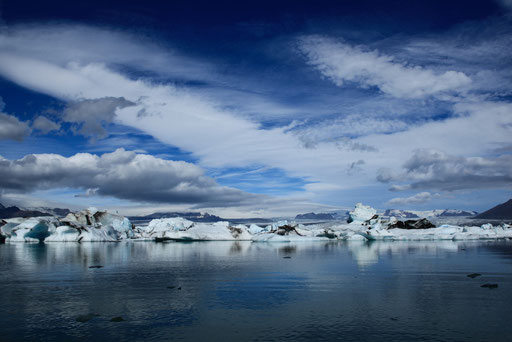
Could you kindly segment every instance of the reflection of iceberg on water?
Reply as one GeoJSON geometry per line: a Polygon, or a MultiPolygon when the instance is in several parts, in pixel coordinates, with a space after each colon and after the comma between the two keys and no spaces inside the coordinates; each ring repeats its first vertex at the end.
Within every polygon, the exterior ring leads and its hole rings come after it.
{"type": "Polygon", "coordinates": [[[456,252],[459,250],[460,242],[452,241],[440,240],[442,241],[379,241],[357,242],[348,242],[347,246],[353,258],[361,268],[378,262],[381,255],[399,255],[401,254],[408,255],[412,252],[416,252],[424,254],[434,254],[456,252]]]}

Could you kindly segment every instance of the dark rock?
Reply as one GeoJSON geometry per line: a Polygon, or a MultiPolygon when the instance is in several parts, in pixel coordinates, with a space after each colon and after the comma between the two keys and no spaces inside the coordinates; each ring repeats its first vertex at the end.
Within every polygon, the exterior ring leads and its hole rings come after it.
{"type": "MultiPolygon", "coordinates": [[[[2,235],[0,230],[0,243],[4,243],[6,239],[6,236],[2,235]]],[[[7,222],[3,220],[0,219],[0,228],[6,224],[7,224],[7,222]]]]}
{"type": "Polygon", "coordinates": [[[285,225],[278,227],[276,232],[275,232],[276,234],[284,236],[285,235],[289,235],[290,232],[295,232],[297,235],[302,236],[301,234],[297,232],[294,226],[288,225],[285,225]]]}
{"type": "Polygon", "coordinates": [[[168,289],[174,289],[177,287],[175,286],[167,286],[168,289]]]}
{"type": "Polygon", "coordinates": [[[241,228],[236,227],[228,226],[228,230],[229,229],[231,234],[235,239],[239,237],[243,232],[241,228]]]}
{"type": "Polygon", "coordinates": [[[84,323],[89,321],[95,317],[98,317],[99,315],[100,314],[90,313],[85,315],[81,315],[75,318],[76,322],[84,323]]]}
{"type": "MultiPolygon", "coordinates": [[[[380,217],[376,214],[374,215],[369,219],[363,222],[364,227],[365,226],[369,226],[371,225],[371,221],[374,220],[376,220],[380,217]]],[[[371,229],[370,227],[369,229],[371,229]]]]}
{"type": "Polygon", "coordinates": [[[125,321],[123,317],[119,316],[117,317],[115,317],[111,318],[110,322],[120,322],[125,321]]]}
{"type": "Polygon", "coordinates": [[[435,228],[436,226],[428,220],[426,218],[422,218],[424,219],[416,220],[398,221],[395,223],[389,226],[389,229],[397,228],[404,229],[422,229],[435,228]]]}
{"type": "Polygon", "coordinates": [[[290,256],[285,256],[282,258],[286,259],[290,259],[292,257],[290,256]]]}
{"type": "Polygon", "coordinates": [[[481,276],[481,274],[477,273],[473,273],[468,275],[467,276],[467,277],[474,278],[481,276]]]}
{"type": "Polygon", "coordinates": [[[481,285],[482,288],[486,288],[493,289],[498,288],[498,284],[488,283],[481,285]]]}
{"type": "Polygon", "coordinates": [[[92,265],[94,266],[89,266],[90,269],[97,269],[102,268],[105,266],[99,265],[92,265]]]}

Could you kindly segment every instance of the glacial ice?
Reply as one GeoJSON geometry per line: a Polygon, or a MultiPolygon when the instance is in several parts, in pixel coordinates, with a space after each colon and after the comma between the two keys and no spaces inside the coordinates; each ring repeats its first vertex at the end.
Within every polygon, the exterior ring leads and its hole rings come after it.
{"type": "Polygon", "coordinates": [[[374,209],[359,202],[350,214],[351,223],[336,221],[318,224],[305,225],[287,221],[278,221],[264,227],[253,224],[249,225],[233,225],[226,221],[213,223],[195,223],[183,218],[174,218],[154,219],[147,225],[134,226],[128,219],[122,216],[93,208],[68,214],[65,218],[49,217],[15,218],[0,221],[0,235],[8,242],[42,242],[131,241],[156,240],[197,241],[213,241],[217,240],[267,242],[325,241],[329,240],[358,241],[384,240],[389,241],[463,240],[498,239],[512,238],[512,226],[507,224],[496,226],[489,224],[474,226],[443,225],[433,228],[428,228],[424,225],[402,224],[394,217],[379,217],[374,209]]]}
{"type": "Polygon", "coordinates": [[[377,212],[375,209],[369,206],[366,206],[361,203],[357,203],[354,210],[350,212],[349,213],[349,223],[355,223],[355,224],[364,222],[371,219],[377,212]]]}

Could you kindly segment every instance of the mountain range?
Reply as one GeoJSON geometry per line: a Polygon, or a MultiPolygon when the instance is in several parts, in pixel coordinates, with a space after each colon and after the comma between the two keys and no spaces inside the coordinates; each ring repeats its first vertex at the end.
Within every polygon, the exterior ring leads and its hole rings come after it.
{"type": "Polygon", "coordinates": [[[512,220],[512,199],[511,199],[506,202],[498,205],[476,216],[475,215],[475,219],[501,219],[512,220]]]}
{"type": "Polygon", "coordinates": [[[402,210],[398,209],[387,209],[383,215],[389,217],[393,216],[397,218],[402,218],[413,219],[422,218],[445,217],[473,217],[478,213],[475,211],[468,211],[452,209],[441,209],[425,211],[402,210]]]}
{"type": "Polygon", "coordinates": [[[317,214],[313,212],[309,213],[296,215],[295,219],[300,220],[300,219],[317,220],[332,220],[336,219],[332,214],[326,213],[319,213],[317,214]]]}
{"type": "Polygon", "coordinates": [[[218,216],[206,213],[194,212],[157,212],[152,214],[143,216],[132,216],[128,218],[133,221],[143,221],[155,219],[166,218],[172,218],[181,217],[194,222],[216,222],[226,220],[218,216]]]}

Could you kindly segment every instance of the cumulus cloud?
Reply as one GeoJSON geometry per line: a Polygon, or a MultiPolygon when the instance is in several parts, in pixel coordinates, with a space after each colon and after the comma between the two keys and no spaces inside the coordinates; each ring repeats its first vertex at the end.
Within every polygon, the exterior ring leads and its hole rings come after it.
{"type": "Polygon", "coordinates": [[[453,156],[441,151],[432,149],[420,149],[415,151],[411,158],[403,165],[405,172],[398,174],[385,169],[380,170],[377,179],[382,182],[408,182],[408,184],[391,186],[391,190],[419,189],[437,189],[446,191],[450,191],[468,189],[512,187],[512,155],[502,155],[494,158],[453,156]]]}
{"type": "Polygon", "coordinates": [[[33,121],[32,126],[32,128],[39,131],[44,134],[46,134],[53,131],[57,131],[60,129],[61,125],[43,116],[39,116],[33,121]]]}
{"type": "Polygon", "coordinates": [[[422,98],[433,95],[453,92],[458,93],[462,89],[470,85],[471,79],[464,73],[450,70],[442,73],[438,73],[420,66],[412,66],[396,60],[391,56],[381,54],[377,51],[367,50],[358,46],[353,46],[338,40],[321,36],[306,36],[299,39],[298,46],[300,51],[306,56],[308,63],[318,69],[321,74],[339,86],[343,86],[347,82],[357,82],[362,88],[376,87],[385,93],[398,98],[422,98]]]}
{"type": "Polygon", "coordinates": [[[0,188],[24,193],[33,191],[60,188],[84,189],[84,196],[100,195],[141,202],[164,203],[185,203],[212,207],[221,206],[238,206],[251,203],[265,197],[251,194],[232,188],[221,186],[211,178],[204,175],[203,170],[192,164],[180,161],[167,161],[152,156],[119,149],[111,153],[106,153],[100,156],[87,153],[79,153],[68,158],[57,154],[31,154],[17,160],[10,160],[0,157],[0,188]]]}
{"type": "Polygon", "coordinates": [[[27,122],[20,121],[17,117],[4,113],[0,112],[0,140],[9,140],[22,141],[25,137],[29,135],[31,131],[29,126],[27,122]]]}
{"type": "Polygon", "coordinates": [[[432,199],[433,195],[429,192],[422,192],[409,197],[397,197],[392,199],[387,202],[390,205],[402,206],[403,205],[417,204],[429,202],[432,199]]]}
{"type": "Polygon", "coordinates": [[[115,117],[117,109],[121,109],[126,107],[135,105],[135,103],[129,101],[122,97],[102,97],[104,98],[90,99],[70,103],[63,112],[63,121],[78,124],[74,128],[74,132],[95,139],[100,139],[107,136],[107,132],[103,126],[105,124],[111,123],[115,117]]]}

